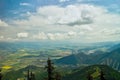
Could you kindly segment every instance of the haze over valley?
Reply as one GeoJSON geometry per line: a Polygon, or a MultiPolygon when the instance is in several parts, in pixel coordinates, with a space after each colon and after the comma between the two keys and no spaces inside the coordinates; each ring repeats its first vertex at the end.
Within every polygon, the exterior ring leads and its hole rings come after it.
{"type": "Polygon", "coordinates": [[[120,5],[120,0],[0,0],[0,80],[120,80],[120,5]]]}

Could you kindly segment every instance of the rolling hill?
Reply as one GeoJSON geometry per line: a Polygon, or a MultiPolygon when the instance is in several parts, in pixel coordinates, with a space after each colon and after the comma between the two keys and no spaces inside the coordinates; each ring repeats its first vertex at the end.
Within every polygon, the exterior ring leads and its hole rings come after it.
{"type": "Polygon", "coordinates": [[[120,78],[120,73],[118,71],[114,70],[111,68],[107,66],[103,65],[91,65],[93,66],[89,66],[82,69],[77,69],[73,70],[73,72],[69,74],[62,78],[62,80],[88,80],[87,77],[89,73],[93,78],[95,80],[101,80],[99,78],[101,70],[104,74],[104,76],[106,80],[119,80],[120,78]]]}
{"type": "MultiPolygon", "coordinates": [[[[120,73],[118,71],[114,70],[111,68],[105,65],[91,65],[93,66],[89,66],[81,68],[82,67],[76,68],[71,68],[71,70],[67,71],[66,72],[67,68],[66,67],[62,68],[59,67],[59,71],[61,75],[62,80],[87,80],[87,77],[89,73],[94,79],[95,80],[99,80],[100,72],[102,71],[104,74],[105,79],[108,80],[119,80],[120,78],[120,73]]],[[[25,79],[27,74],[27,70],[30,69],[30,71],[32,71],[35,75],[36,80],[44,80],[47,76],[46,70],[44,68],[40,67],[32,66],[28,66],[28,67],[20,69],[15,71],[16,70],[12,70],[8,72],[3,74],[3,80],[5,80],[9,79],[14,80],[18,79],[23,80],[25,79]]]]}

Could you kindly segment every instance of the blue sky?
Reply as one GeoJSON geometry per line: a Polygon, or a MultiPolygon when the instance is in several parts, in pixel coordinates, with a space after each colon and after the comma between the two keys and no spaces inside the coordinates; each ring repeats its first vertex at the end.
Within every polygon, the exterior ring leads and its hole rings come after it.
{"type": "Polygon", "coordinates": [[[63,41],[66,40],[85,42],[92,42],[111,41],[119,41],[120,39],[120,12],[120,1],[118,0],[69,0],[0,0],[0,41],[15,41],[28,40],[32,41],[45,40],[50,40],[54,41],[59,40],[63,41]]]}

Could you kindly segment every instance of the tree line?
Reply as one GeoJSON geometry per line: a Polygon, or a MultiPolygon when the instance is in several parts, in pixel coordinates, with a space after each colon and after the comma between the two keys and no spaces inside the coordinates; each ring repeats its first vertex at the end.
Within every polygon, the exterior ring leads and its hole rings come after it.
{"type": "MultiPolygon", "coordinates": [[[[48,58],[47,62],[47,66],[45,66],[45,68],[47,71],[47,78],[46,76],[45,80],[62,80],[62,77],[59,72],[55,72],[54,70],[55,68],[50,58],[48,58]]],[[[33,72],[28,69],[27,72],[26,79],[23,80],[36,80],[35,75],[33,72]]],[[[99,80],[106,80],[104,76],[105,75],[101,70],[100,74],[99,78],[101,79],[99,80]]],[[[94,80],[92,76],[90,75],[92,74],[88,74],[87,79],[88,80],[94,80]]],[[[0,69],[0,80],[2,80],[2,78],[4,75],[2,73],[2,69],[0,69]]]]}

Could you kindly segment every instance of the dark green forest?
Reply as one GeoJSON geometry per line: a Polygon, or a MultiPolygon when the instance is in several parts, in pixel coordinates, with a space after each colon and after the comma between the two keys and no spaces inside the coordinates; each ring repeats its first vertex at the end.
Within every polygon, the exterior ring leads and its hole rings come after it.
{"type": "Polygon", "coordinates": [[[16,71],[12,70],[6,73],[2,73],[2,68],[0,71],[0,80],[119,80],[120,78],[120,73],[117,71],[105,65],[93,65],[85,67],[81,67],[74,69],[76,68],[71,68],[71,70],[66,68],[62,69],[64,68],[59,68],[59,66],[55,67],[53,62],[49,59],[51,58],[48,58],[47,63],[47,65],[43,68],[38,67],[30,65],[25,68],[21,69],[16,71]]]}

